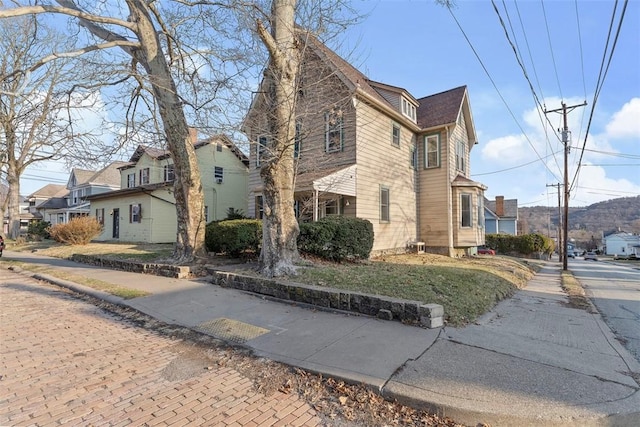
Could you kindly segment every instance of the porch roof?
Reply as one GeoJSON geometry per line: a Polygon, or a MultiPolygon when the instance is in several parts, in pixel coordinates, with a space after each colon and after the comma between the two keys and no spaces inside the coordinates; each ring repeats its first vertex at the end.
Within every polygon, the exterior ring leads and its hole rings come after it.
{"type": "Polygon", "coordinates": [[[346,167],[329,170],[309,172],[298,175],[296,179],[295,191],[317,191],[325,193],[330,193],[356,197],[356,165],[351,165],[346,167]]]}

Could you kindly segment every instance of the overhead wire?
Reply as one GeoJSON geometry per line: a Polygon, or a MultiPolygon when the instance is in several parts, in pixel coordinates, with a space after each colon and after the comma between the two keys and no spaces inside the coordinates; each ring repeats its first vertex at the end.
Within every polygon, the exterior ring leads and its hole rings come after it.
{"type": "Polygon", "coordinates": [[[559,180],[555,175],[555,174],[543,160],[516,117],[503,96],[478,53],[464,30],[454,14],[450,5],[446,7],[469,45],[491,83],[513,119],[540,161],[545,165],[545,167],[551,174],[554,178],[559,180]]]}
{"type": "Polygon", "coordinates": [[[540,0],[542,8],[548,40],[554,69],[559,92],[562,100],[564,100],[564,96],[563,96],[560,83],[556,64],[555,57],[553,50],[553,45],[551,39],[548,23],[548,20],[546,14],[546,10],[544,6],[544,1],[540,0]]]}
{"type": "Polygon", "coordinates": [[[586,145],[590,128],[592,122],[600,92],[603,86],[613,57],[628,4],[628,0],[625,0],[623,8],[619,18],[617,30],[610,50],[608,59],[605,66],[605,61],[614,24],[618,1],[616,0],[613,9],[606,42],[597,83],[592,104],[582,147],[580,152],[580,156],[574,176],[571,182],[570,189],[573,188],[577,181],[584,153],[586,150],[586,145]]]}
{"type": "MultiPolygon", "coordinates": [[[[543,107],[530,79],[525,66],[522,60],[515,33],[511,24],[511,20],[507,10],[506,5],[503,0],[503,5],[513,36],[513,41],[512,41],[503,19],[496,5],[495,0],[492,0],[492,5],[505,34],[507,41],[511,47],[516,58],[518,64],[523,73],[524,77],[528,84],[534,100],[537,106],[536,111],[544,130],[547,146],[554,152],[548,137],[548,131],[541,113],[545,108],[543,107]]],[[[562,168],[555,154],[553,157],[559,172],[562,173],[562,168]]],[[[551,124],[548,118],[545,114],[544,117],[550,125],[551,124]]],[[[559,135],[554,131],[555,136],[560,140],[559,135]]],[[[525,32],[524,27],[522,27],[523,32],[525,32]]]]}

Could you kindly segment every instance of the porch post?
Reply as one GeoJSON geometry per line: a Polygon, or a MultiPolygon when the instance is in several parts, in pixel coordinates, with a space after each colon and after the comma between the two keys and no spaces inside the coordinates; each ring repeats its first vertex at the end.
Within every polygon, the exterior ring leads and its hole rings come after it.
{"type": "Polygon", "coordinates": [[[316,190],[314,190],[314,194],[313,203],[314,207],[313,214],[313,220],[314,222],[318,220],[318,191],[316,190]]]}

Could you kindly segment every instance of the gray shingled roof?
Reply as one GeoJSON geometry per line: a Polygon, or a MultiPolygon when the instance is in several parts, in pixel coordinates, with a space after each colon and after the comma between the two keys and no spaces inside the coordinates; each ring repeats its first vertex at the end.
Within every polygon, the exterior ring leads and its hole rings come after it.
{"type": "Polygon", "coordinates": [[[62,197],[66,195],[68,191],[65,185],[57,184],[48,184],[43,187],[30,194],[27,198],[43,198],[62,197]]]}
{"type": "Polygon", "coordinates": [[[443,92],[418,99],[419,105],[417,112],[417,124],[424,129],[456,122],[460,111],[467,87],[461,86],[456,88],[443,92]]]}
{"type": "MultiPolygon", "coordinates": [[[[518,218],[518,199],[504,199],[504,214],[500,218],[518,218]]],[[[498,216],[496,213],[496,204],[495,200],[489,200],[485,198],[485,207],[498,216]]]]}

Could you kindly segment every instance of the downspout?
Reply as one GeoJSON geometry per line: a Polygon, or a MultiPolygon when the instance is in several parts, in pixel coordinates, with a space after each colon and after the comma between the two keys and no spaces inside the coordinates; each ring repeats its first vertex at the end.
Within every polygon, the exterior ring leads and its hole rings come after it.
{"type": "Polygon", "coordinates": [[[418,136],[416,139],[414,146],[414,153],[413,151],[414,159],[411,160],[415,162],[415,167],[413,171],[414,175],[414,188],[415,192],[416,212],[416,221],[415,240],[416,242],[421,241],[420,224],[420,183],[419,176],[420,172],[419,165],[419,158],[420,158],[418,149],[419,145],[418,136]]]}
{"type": "Polygon", "coordinates": [[[449,228],[448,237],[448,257],[454,257],[454,251],[453,247],[454,241],[453,237],[454,233],[453,210],[454,205],[453,202],[453,189],[451,175],[451,160],[450,162],[451,155],[450,148],[451,150],[450,137],[450,126],[446,126],[446,140],[447,154],[446,158],[447,168],[447,182],[448,186],[447,197],[447,206],[451,208],[447,211],[447,220],[449,228]]]}

